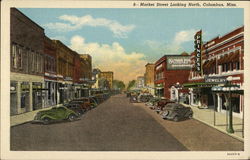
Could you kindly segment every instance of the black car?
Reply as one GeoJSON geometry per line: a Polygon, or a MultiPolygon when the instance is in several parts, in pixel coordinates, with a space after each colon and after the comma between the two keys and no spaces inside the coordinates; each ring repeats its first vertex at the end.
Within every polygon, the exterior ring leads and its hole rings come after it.
{"type": "Polygon", "coordinates": [[[193,114],[193,112],[191,108],[190,107],[186,107],[180,104],[176,103],[170,103],[168,104],[164,107],[162,112],[161,113],[162,118],[164,119],[173,120],[177,122],[178,121],[183,119],[192,118],[193,114]]]}
{"type": "Polygon", "coordinates": [[[152,98],[154,97],[150,94],[140,94],[138,97],[138,101],[140,102],[144,102],[145,103],[147,102],[152,98]]]}

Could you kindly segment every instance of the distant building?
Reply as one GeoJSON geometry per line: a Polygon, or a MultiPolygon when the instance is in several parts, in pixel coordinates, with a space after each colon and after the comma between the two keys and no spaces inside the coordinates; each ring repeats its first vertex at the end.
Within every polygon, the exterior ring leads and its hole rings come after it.
{"type": "Polygon", "coordinates": [[[155,64],[151,63],[147,63],[145,66],[146,69],[145,74],[145,86],[149,92],[153,95],[155,94],[154,81],[154,72],[155,64]]]}
{"type": "Polygon", "coordinates": [[[100,75],[100,80],[102,78],[107,80],[108,82],[108,86],[106,86],[107,88],[112,89],[113,89],[113,78],[114,76],[112,71],[104,71],[106,72],[101,72],[100,75]]]}
{"type": "Polygon", "coordinates": [[[145,77],[143,76],[138,76],[136,82],[136,87],[139,88],[144,88],[145,86],[145,77]]]}
{"type": "Polygon", "coordinates": [[[92,85],[93,90],[94,89],[98,89],[99,87],[99,83],[101,70],[97,68],[95,68],[94,70],[93,68],[92,75],[92,80],[96,82],[92,85]]]}
{"type": "Polygon", "coordinates": [[[178,100],[179,98],[179,90],[178,86],[188,81],[189,73],[192,66],[191,64],[191,60],[189,59],[192,57],[186,54],[182,54],[184,55],[166,55],[157,60],[155,64],[155,81],[156,95],[162,97],[163,97],[174,100],[178,100]]]}

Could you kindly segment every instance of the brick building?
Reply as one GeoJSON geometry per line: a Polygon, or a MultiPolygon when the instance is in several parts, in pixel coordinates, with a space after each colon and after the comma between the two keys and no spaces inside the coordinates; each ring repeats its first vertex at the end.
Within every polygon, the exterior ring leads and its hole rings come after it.
{"type": "MultiPolygon", "coordinates": [[[[220,37],[220,36],[214,38],[203,44],[202,55],[202,74],[199,73],[198,74],[194,67],[190,73],[189,79],[189,83],[185,84],[184,86],[188,87],[190,91],[190,101],[192,105],[202,106],[201,105],[211,108],[215,107],[218,112],[226,112],[226,107],[225,105],[227,93],[222,93],[224,92],[214,94],[212,91],[212,87],[217,86],[223,86],[225,82],[227,82],[228,77],[232,77],[231,83],[239,86],[240,91],[244,89],[244,26],[242,26],[220,37]]],[[[244,96],[242,93],[232,91],[232,101],[234,115],[243,118],[244,96]]],[[[195,52],[193,52],[191,61],[194,65],[196,56],[195,52]]]]}
{"type": "Polygon", "coordinates": [[[185,53],[181,55],[165,55],[155,62],[155,66],[154,70],[155,74],[155,80],[154,82],[156,90],[156,95],[162,97],[164,97],[170,99],[178,100],[179,95],[178,90],[179,92],[179,89],[177,85],[180,84],[187,82],[191,66],[190,56],[185,53]]]}
{"type": "Polygon", "coordinates": [[[155,65],[154,63],[147,63],[145,66],[145,86],[149,92],[150,93],[153,95],[155,94],[154,81],[154,77],[155,79],[154,75],[154,71],[155,65]]]}
{"type": "Polygon", "coordinates": [[[56,49],[56,57],[57,81],[57,104],[61,104],[66,102],[74,98],[74,94],[73,82],[74,66],[74,62],[75,52],[73,51],[61,42],[58,40],[53,40],[54,45],[56,49]]]}
{"type": "Polygon", "coordinates": [[[113,78],[114,76],[112,71],[107,71],[105,72],[101,72],[99,77],[100,77],[101,80],[102,78],[108,81],[107,87],[106,85],[105,87],[109,89],[113,89],[113,78]]]}
{"type": "Polygon", "coordinates": [[[44,35],[44,29],[31,20],[15,8],[11,8],[10,13],[10,48],[10,72],[10,100],[11,98],[10,107],[11,115],[13,115],[35,110],[39,109],[43,107],[42,90],[44,87],[44,35]]]}
{"type": "Polygon", "coordinates": [[[44,106],[49,107],[47,106],[52,106],[57,104],[56,101],[56,95],[57,89],[56,87],[57,83],[56,62],[56,49],[54,45],[52,40],[46,36],[45,35],[44,44],[44,81],[46,90],[43,92],[45,93],[44,98],[44,106]]]}

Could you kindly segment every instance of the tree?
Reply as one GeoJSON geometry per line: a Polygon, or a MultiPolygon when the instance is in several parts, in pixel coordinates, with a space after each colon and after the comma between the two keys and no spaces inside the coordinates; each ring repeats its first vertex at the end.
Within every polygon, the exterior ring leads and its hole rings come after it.
{"type": "Polygon", "coordinates": [[[124,82],[119,80],[113,80],[113,88],[115,89],[124,90],[125,86],[124,82]]]}
{"type": "Polygon", "coordinates": [[[131,80],[133,81],[129,81],[127,88],[127,90],[129,90],[134,87],[135,87],[136,81],[137,80],[131,80]]]}

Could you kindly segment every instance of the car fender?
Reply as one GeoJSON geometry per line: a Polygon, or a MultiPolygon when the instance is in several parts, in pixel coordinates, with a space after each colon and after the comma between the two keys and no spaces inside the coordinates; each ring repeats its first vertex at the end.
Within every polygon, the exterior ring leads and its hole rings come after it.
{"type": "Polygon", "coordinates": [[[48,118],[53,120],[57,119],[56,118],[52,116],[45,114],[47,115],[42,115],[40,119],[43,120],[44,118],[48,118]]]}

